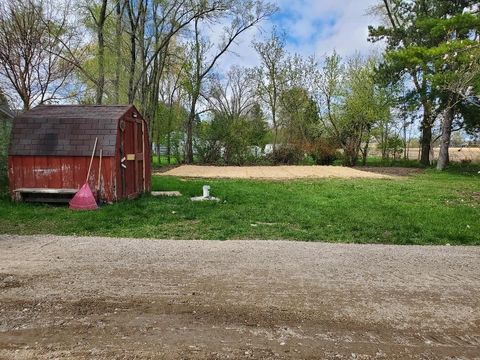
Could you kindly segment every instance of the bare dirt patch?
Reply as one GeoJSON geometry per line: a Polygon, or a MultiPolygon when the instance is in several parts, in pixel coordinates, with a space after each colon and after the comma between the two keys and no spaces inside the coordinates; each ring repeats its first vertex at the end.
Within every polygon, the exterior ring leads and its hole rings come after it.
{"type": "Polygon", "coordinates": [[[273,241],[176,241],[39,236],[31,237],[2,235],[0,239],[0,273],[19,280],[17,286],[0,287],[0,359],[46,359],[57,358],[80,359],[397,359],[415,358],[434,359],[452,358],[475,359],[480,352],[480,247],[428,247],[332,244],[273,241]]]}
{"type": "Polygon", "coordinates": [[[363,171],[368,172],[386,175],[395,176],[405,177],[420,174],[425,172],[425,170],[417,168],[397,167],[373,167],[364,166],[360,167],[355,167],[355,169],[363,171]]]}
{"type": "Polygon", "coordinates": [[[199,178],[217,178],[240,179],[258,179],[283,180],[309,178],[344,178],[348,179],[359,178],[388,179],[393,178],[386,174],[374,173],[351,168],[336,166],[246,166],[242,167],[228,166],[209,166],[183,165],[157,175],[199,178]]]}
{"type": "Polygon", "coordinates": [[[460,205],[465,206],[465,205],[470,206],[474,208],[480,207],[480,192],[472,191],[467,191],[463,190],[465,191],[457,191],[458,196],[454,198],[450,197],[444,200],[445,205],[450,206],[456,206],[460,205]]]}

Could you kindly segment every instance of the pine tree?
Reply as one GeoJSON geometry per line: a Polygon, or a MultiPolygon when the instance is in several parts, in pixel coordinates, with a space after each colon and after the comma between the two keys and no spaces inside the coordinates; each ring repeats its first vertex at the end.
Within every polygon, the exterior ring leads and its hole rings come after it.
{"type": "MultiPolygon", "coordinates": [[[[421,135],[421,144],[422,148],[421,161],[424,165],[429,165],[431,159],[429,157],[432,140],[432,129],[439,115],[444,111],[447,119],[455,117],[455,106],[458,102],[448,85],[475,65],[472,56],[478,45],[478,37],[479,21],[478,14],[463,12],[466,8],[475,5],[478,1],[462,0],[417,0],[413,1],[399,0],[383,0],[383,7],[389,21],[389,26],[369,27],[371,41],[387,40],[387,48],[384,62],[379,69],[379,73],[386,82],[410,82],[414,84],[403,100],[416,103],[422,108],[421,135]]],[[[451,121],[445,120],[444,127],[451,129],[451,121]]]]}

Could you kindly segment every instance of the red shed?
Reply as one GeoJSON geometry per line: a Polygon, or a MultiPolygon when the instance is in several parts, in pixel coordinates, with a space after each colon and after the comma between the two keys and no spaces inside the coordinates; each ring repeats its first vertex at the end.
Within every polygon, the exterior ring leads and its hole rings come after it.
{"type": "Polygon", "coordinates": [[[147,124],[134,106],[41,105],[18,116],[14,121],[12,131],[8,162],[9,186],[13,199],[29,201],[68,201],[84,183],[96,137],[98,142],[91,173],[88,182],[94,194],[99,196],[102,201],[111,202],[121,199],[135,197],[144,192],[150,191],[151,179],[150,148],[148,138],[147,124]],[[102,150],[100,189],[97,189],[99,182],[99,168],[100,150],[102,150]]]}

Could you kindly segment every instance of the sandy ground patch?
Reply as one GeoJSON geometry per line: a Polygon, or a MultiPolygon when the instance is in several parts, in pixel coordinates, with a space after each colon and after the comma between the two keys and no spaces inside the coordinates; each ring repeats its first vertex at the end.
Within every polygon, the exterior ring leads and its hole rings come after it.
{"type": "Polygon", "coordinates": [[[42,236],[2,236],[0,240],[0,359],[314,359],[478,359],[480,352],[480,247],[433,247],[330,244],[275,241],[170,241],[139,239],[89,238],[42,236]]]}
{"type": "Polygon", "coordinates": [[[219,178],[242,179],[264,179],[281,180],[311,178],[347,178],[349,179],[356,178],[391,179],[394,177],[384,174],[374,173],[351,168],[336,166],[247,166],[243,167],[227,166],[211,166],[183,165],[157,175],[170,176],[201,178],[219,178]]]}

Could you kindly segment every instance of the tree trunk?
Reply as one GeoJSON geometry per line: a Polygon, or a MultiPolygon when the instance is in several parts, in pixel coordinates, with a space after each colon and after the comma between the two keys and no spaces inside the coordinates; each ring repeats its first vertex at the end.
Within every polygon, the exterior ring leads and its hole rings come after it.
{"type": "Polygon", "coordinates": [[[171,131],[169,131],[167,135],[167,162],[170,166],[171,162],[171,131]]]}
{"type": "MultiPolygon", "coordinates": [[[[278,134],[278,129],[276,117],[276,101],[274,100],[272,104],[271,110],[272,114],[272,121],[274,129],[274,137],[272,147],[272,153],[275,153],[276,149],[278,134]]],[[[276,96],[276,87],[274,87],[274,99],[276,96]]]]}
{"type": "Polygon", "coordinates": [[[447,165],[448,165],[449,161],[449,151],[451,135],[453,119],[454,119],[455,113],[453,106],[449,106],[445,113],[443,125],[441,138],[440,151],[438,160],[437,165],[437,170],[444,170],[447,165]]]}
{"type": "Polygon", "coordinates": [[[430,166],[430,155],[432,136],[432,126],[430,118],[430,112],[426,109],[424,109],[424,113],[422,123],[421,147],[421,155],[420,162],[425,166],[430,166]]]}
{"type": "Polygon", "coordinates": [[[186,152],[185,163],[188,164],[192,164],[193,162],[193,126],[195,121],[196,109],[196,103],[197,101],[195,97],[192,100],[191,108],[188,119],[187,123],[186,134],[187,132],[186,147],[186,152]]]}
{"type": "Polygon", "coordinates": [[[387,143],[388,139],[386,134],[385,129],[382,129],[381,140],[381,152],[382,160],[386,160],[388,156],[387,151],[387,143]]]}
{"type": "Polygon", "coordinates": [[[190,112],[188,117],[186,129],[187,137],[186,141],[185,158],[185,163],[189,164],[193,164],[193,127],[195,119],[196,113],[196,105],[200,95],[201,81],[202,83],[201,66],[202,66],[201,61],[202,56],[201,53],[201,44],[199,28],[199,18],[196,18],[194,22],[195,36],[195,70],[193,82],[193,90],[191,96],[191,101],[190,112]]]}
{"type": "Polygon", "coordinates": [[[121,63],[121,48],[122,26],[122,18],[123,6],[121,6],[121,1],[118,1],[116,5],[116,20],[115,43],[115,70],[114,93],[114,99],[113,97],[114,104],[119,104],[120,100],[120,85],[121,63]]]}
{"type": "Polygon", "coordinates": [[[167,162],[170,166],[171,162],[171,138],[172,128],[172,124],[173,110],[172,112],[173,104],[172,97],[170,97],[170,102],[169,115],[167,121],[167,155],[167,162]]]}
{"type": "Polygon", "coordinates": [[[30,110],[30,98],[27,96],[22,96],[23,107],[23,111],[27,111],[30,110]]]}
{"type": "Polygon", "coordinates": [[[430,164],[430,152],[431,148],[432,130],[430,125],[426,125],[422,127],[421,149],[421,152],[420,163],[424,165],[425,166],[429,166],[430,164]]]}
{"type": "Polygon", "coordinates": [[[135,95],[134,86],[135,75],[136,61],[136,44],[135,33],[130,36],[131,49],[130,47],[130,65],[129,80],[128,101],[131,104],[133,104],[135,95]]]}
{"type": "Polygon", "coordinates": [[[104,27],[106,19],[107,1],[108,0],[104,0],[100,11],[99,18],[97,24],[98,55],[98,77],[96,89],[96,104],[102,104],[104,91],[105,79],[105,50],[104,31],[104,27]]]}
{"type": "Polygon", "coordinates": [[[98,71],[99,71],[97,84],[96,91],[96,104],[100,105],[102,104],[104,88],[105,78],[105,68],[104,53],[105,47],[104,42],[103,29],[99,29],[98,38],[98,71]]]}
{"type": "Polygon", "coordinates": [[[369,146],[370,136],[368,136],[367,140],[363,149],[362,156],[362,165],[365,166],[366,166],[368,154],[368,150],[369,146]]]}
{"type": "Polygon", "coordinates": [[[344,157],[344,166],[351,167],[355,166],[356,162],[356,160],[354,156],[351,151],[352,150],[347,150],[349,151],[344,151],[345,156],[344,157]]]}
{"type": "Polygon", "coordinates": [[[355,166],[358,159],[358,153],[356,150],[356,145],[350,141],[347,140],[347,143],[343,146],[344,154],[344,160],[343,162],[344,166],[352,167],[355,166]]]}
{"type": "MultiPolygon", "coordinates": [[[[147,55],[145,49],[145,33],[146,13],[146,9],[142,0],[139,3],[139,10],[138,17],[139,15],[138,38],[138,49],[137,58],[140,54],[140,69],[144,69],[146,66],[146,57],[147,55]]],[[[141,112],[147,114],[147,119],[146,120],[150,129],[152,129],[152,123],[154,120],[154,115],[157,103],[153,104],[151,109],[148,109],[147,102],[147,95],[146,76],[142,76],[140,83],[140,91],[138,95],[138,99],[140,104],[141,112]]],[[[153,78],[155,78],[157,74],[153,74],[153,78]]],[[[153,82],[153,87],[156,82],[153,82]]],[[[151,133],[150,136],[151,139],[151,133]]]]}

